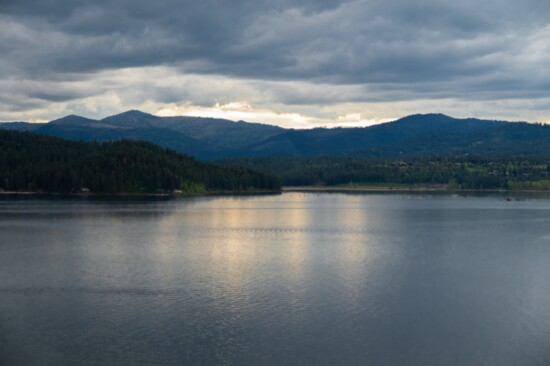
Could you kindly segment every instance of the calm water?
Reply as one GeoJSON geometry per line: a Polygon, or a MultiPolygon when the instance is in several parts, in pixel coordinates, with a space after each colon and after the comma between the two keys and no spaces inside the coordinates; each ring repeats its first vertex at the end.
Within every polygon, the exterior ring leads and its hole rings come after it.
{"type": "Polygon", "coordinates": [[[369,194],[363,195],[293,193],[274,196],[204,198],[158,201],[132,201],[4,199],[0,201],[0,365],[324,365],[550,365],[550,199],[505,200],[502,196],[477,197],[369,194]]]}

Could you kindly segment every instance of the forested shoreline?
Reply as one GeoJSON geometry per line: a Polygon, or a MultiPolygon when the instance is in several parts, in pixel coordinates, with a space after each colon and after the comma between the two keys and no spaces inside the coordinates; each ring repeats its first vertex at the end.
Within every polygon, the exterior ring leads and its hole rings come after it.
{"type": "Polygon", "coordinates": [[[542,157],[509,157],[493,158],[469,156],[460,157],[425,157],[400,160],[396,159],[375,159],[332,157],[294,158],[273,158],[233,159],[221,161],[225,166],[241,166],[279,176],[284,186],[326,186],[330,187],[348,185],[384,185],[393,184],[407,186],[435,186],[446,189],[466,189],[546,190],[550,190],[550,158],[542,157]]]}
{"type": "Polygon", "coordinates": [[[162,194],[166,193],[193,194],[222,192],[280,191],[281,186],[278,178],[268,174],[255,172],[247,168],[237,167],[225,167],[215,164],[201,162],[191,157],[148,142],[123,140],[102,143],[70,141],[52,137],[23,132],[0,130],[0,191],[19,192],[54,193],[139,194],[162,194]]]}
{"type": "Polygon", "coordinates": [[[148,142],[124,140],[103,143],[70,141],[26,132],[0,130],[0,192],[20,192],[78,194],[199,194],[217,192],[279,192],[282,185],[302,187],[307,186],[327,187],[373,185],[428,186],[451,190],[460,189],[550,190],[550,157],[483,157],[471,156],[449,157],[425,157],[402,159],[377,159],[334,157],[310,157],[306,158],[286,157],[229,159],[220,161],[216,164],[201,162],[194,158],[148,142]]]}

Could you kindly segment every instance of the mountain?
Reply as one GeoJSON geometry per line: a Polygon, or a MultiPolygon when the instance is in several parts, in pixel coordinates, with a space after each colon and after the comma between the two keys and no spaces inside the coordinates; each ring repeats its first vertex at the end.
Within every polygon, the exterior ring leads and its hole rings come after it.
{"type": "Polygon", "coordinates": [[[184,193],[270,191],[280,191],[280,182],[276,177],[239,167],[223,167],[215,164],[202,162],[190,157],[148,142],[123,140],[101,143],[102,144],[67,140],[27,132],[0,130],[0,191],[37,191],[47,193],[73,193],[85,191],[95,193],[147,193],[170,192],[178,189],[184,193]]]}
{"type": "Polygon", "coordinates": [[[146,113],[136,110],[131,110],[126,112],[105,118],[100,121],[99,120],[100,124],[108,126],[114,126],[122,128],[139,128],[154,127],[156,122],[157,122],[163,118],[146,113]]]}
{"type": "Polygon", "coordinates": [[[300,157],[323,156],[340,156],[382,158],[438,155],[449,156],[472,154],[484,156],[519,155],[550,155],[550,127],[538,124],[473,119],[457,119],[441,114],[422,114],[408,116],[395,121],[364,128],[317,128],[305,130],[286,129],[264,124],[231,121],[222,119],[191,117],[160,117],[134,110],[97,120],[72,115],[44,124],[33,124],[18,122],[0,124],[0,128],[28,131],[75,140],[102,142],[121,139],[144,140],[207,160],[239,157],[288,156],[300,157]]]}
{"type": "Polygon", "coordinates": [[[96,120],[90,119],[76,115],[69,115],[49,122],[50,125],[65,126],[96,126],[97,122],[96,120]]]}

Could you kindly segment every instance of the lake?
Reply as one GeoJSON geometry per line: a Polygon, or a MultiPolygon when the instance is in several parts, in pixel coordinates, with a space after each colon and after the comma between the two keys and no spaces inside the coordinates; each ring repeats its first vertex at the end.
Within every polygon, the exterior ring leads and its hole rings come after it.
{"type": "Polygon", "coordinates": [[[503,195],[286,193],[282,195],[145,200],[1,198],[0,203],[0,365],[441,365],[550,365],[550,200],[523,196],[509,201],[503,195]]]}

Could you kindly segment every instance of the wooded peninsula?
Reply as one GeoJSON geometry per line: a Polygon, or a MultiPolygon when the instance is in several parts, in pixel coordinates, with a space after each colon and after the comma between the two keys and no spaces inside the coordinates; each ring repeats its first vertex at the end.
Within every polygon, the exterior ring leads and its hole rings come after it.
{"type": "Polygon", "coordinates": [[[201,162],[189,156],[159,146],[149,142],[124,140],[103,143],[72,141],[24,132],[0,130],[0,191],[10,192],[63,193],[125,194],[185,194],[255,192],[279,192],[281,187],[279,178],[268,174],[255,172],[247,168],[239,167],[223,167],[217,164],[201,162]]]}

